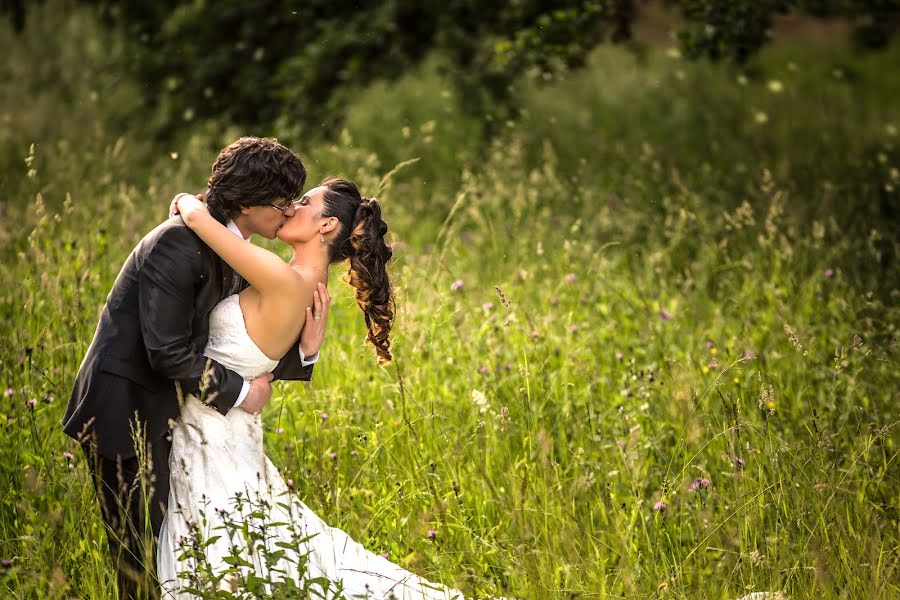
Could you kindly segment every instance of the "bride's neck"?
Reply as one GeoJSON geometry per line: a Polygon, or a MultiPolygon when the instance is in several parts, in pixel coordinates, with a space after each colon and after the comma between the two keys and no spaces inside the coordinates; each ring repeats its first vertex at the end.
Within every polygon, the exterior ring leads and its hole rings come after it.
{"type": "Polygon", "coordinates": [[[313,247],[310,245],[297,244],[293,246],[293,255],[289,264],[293,267],[300,266],[309,267],[315,270],[321,278],[322,282],[327,283],[329,260],[327,246],[318,244],[313,247]]]}

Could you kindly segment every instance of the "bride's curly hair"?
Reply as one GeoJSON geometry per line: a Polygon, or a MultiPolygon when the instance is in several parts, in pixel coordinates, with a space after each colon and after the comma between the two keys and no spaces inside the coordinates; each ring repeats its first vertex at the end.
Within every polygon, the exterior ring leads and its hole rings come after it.
{"type": "Polygon", "coordinates": [[[389,336],[395,315],[394,298],[386,268],[393,251],[385,244],[384,237],[388,229],[387,225],[381,218],[381,207],[376,199],[363,197],[354,183],[345,179],[331,178],[320,184],[327,189],[323,197],[323,217],[337,217],[341,226],[329,245],[330,261],[334,263],[349,259],[348,281],[355,290],[356,301],[364,313],[368,330],[367,339],[373,345],[378,357],[379,363],[384,364],[392,359],[389,336]]]}

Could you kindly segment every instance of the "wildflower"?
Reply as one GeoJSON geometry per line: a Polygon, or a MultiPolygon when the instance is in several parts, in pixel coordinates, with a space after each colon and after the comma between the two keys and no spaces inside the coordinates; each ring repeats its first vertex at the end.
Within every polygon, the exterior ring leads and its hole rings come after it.
{"type": "Polygon", "coordinates": [[[578,325],[574,324],[573,324],[568,327],[568,331],[571,333],[575,333],[579,330],[578,325]]]}
{"type": "Polygon", "coordinates": [[[622,352],[618,351],[615,353],[615,357],[617,361],[621,361],[623,360],[623,356],[622,352]]]}
{"type": "Polygon", "coordinates": [[[708,365],[710,369],[714,369],[719,367],[719,361],[715,358],[713,358],[709,365],[708,365]]]}
{"type": "Polygon", "coordinates": [[[320,414],[320,418],[322,422],[325,422],[328,418],[329,416],[327,412],[323,412],[320,414]]]}
{"type": "Polygon", "coordinates": [[[711,483],[709,479],[698,477],[692,482],[690,486],[690,490],[696,492],[702,489],[708,489],[711,483]]]}
{"type": "Polygon", "coordinates": [[[277,434],[282,434],[284,433],[284,429],[282,428],[278,428],[277,430],[277,434]]]}
{"type": "Polygon", "coordinates": [[[749,360],[750,360],[756,357],[756,353],[752,350],[749,349],[744,351],[743,358],[749,360]]]}
{"type": "Polygon", "coordinates": [[[72,453],[68,452],[64,452],[63,455],[67,462],[72,462],[70,461],[74,460],[74,456],[72,453]]]}
{"type": "Polygon", "coordinates": [[[531,340],[536,340],[539,336],[538,332],[536,331],[532,331],[530,335],[531,340]]]}
{"type": "Polygon", "coordinates": [[[460,279],[453,282],[450,287],[451,291],[457,291],[461,289],[464,285],[464,280],[460,279]]]}
{"type": "Polygon", "coordinates": [[[673,315],[664,308],[660,307],[659,312],[659,316],[663,321],[667,321],[671,319],[673,315]]]}
{"type": "Polygon", "coordinates": [[[480,374],[485,375],[489,373],[489,367],[486,365],[482,365],[479,369],[479,373],[482,373],[480,374]]]}
{"type": "Polygon", "coordinates": [[[389,553],[386,551],[383,552],[379,554],[384,558],[387,559],[389,558],[389,553]]]}
{"type": "Polygon", "coordinates": [[[338,459],[338,454],[336,451],[332,451],[331,455],[330,455],[332,460],[335,461],[338,459]]]}
{"type": "Polygon", "coordinates": [[[488,403],[487,398],[485,393],[479,390],[473,389],[471,392],[471,397],[472,401],[479,409],[482,414],[486,412],[488,407],[488,403]]]}
{"type": "Polygon", "coordinates": [[[833,278],[834,276],[834,270],[829,268],[824,271],[824,276],[827,278],[833,278]]]}
{"type": "Polygon", "coordinates": [[[743,469],[745,466],[745,461],[741,457],[737,457],[734,462],[737,467],[743,469]]]}
{"type": "Polygon", "coordinates": [[[5,569],[7,569],[11,567],[11,560],[7,559],[3,558],[5,559],[0,559],[0,567],[2,567],[5,569]]]}
{"type": "Polygon", "coordinates": [[[27,401],[27,404],[29,408],[33,408],[35,407],[37,403],[37,399],[36,398],[32,398],[27,401]]]}
{"type": "Polygon", "coordinates": [[[662,513],[666,511],[667,507],[667,505],[662,501],[657,501],[653,506],[653,510],[662,513]]]}
{"type": "Polygon", "coordinates": [[[427,533],[427,535],[428,539],[432,540],[436,539],[437,535],[437,531],[433,529],[429,529],[427,533]]]}
{"type": "Polygon", "coordinates": [[[4,395],[5,397],[9,397],[13,395],[15,393],[14,392],[13,388],[6,388],[5,392],[4,390],[4,395]]]}
{"type": "Polygon", "coordinates": [[[286,484],[288,488],[293,489],[294,487],[294,480],[289,478],[289,479],[286,480],[286,484]]]}
{"type": "Polygon", "coordinates": [[[709,340],[706,343],[706,347],[707,349],[711,349],[715,348],[715,343],[709,340]]]}
{"type": "Polygon", "coordinates": [[[482,305],[483,310],[486,312],[490,312],[494,309],[494,304],[491,302],[487,302],[482,305]]]}
{"type": "Polygon", "coordinates": [[[567,283],[571,283],[576,282],[577,278],[576,274],[572,273],[569,273],[565,275],[564,279],[567,283]]]}

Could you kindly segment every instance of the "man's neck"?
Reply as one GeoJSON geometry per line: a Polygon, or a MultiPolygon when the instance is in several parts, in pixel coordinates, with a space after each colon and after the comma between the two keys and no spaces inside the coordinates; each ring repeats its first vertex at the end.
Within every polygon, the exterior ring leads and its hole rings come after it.
{"type": "Polygon", "coordinates": [[[239,217],[231,220],[228,223],[231,230],[236,233],[239,233],[244,240],[248,239],[252,236],[252,232],[247,230],[246,226],[239,217]]]}

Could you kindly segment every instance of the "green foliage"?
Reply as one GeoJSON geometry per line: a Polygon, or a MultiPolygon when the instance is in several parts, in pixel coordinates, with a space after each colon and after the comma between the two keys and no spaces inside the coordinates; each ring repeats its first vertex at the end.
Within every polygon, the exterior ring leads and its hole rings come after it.
{"type": "MultiPolygon", "coordinates": [[[[475,135],[484,124],[465,111],[454,85],[431,62],[388,85],[382,82],[353,97],[341,135],[307,139],[286,128],[286,140],[300,151],[315,180],[342,173],[379,194],[396,248],[392,272],[399,295],[394,364],[380,369],[364,343],[362,317],[337,274],[330,285],[334,302],[322,361],[310,385],[281,384],[264,415],[267,452],[317,515],[406,568],[479,597],[737,598],[751,591],[783,590],[792,598],[890,598],[900,595],[897,364],[898,290],[895,210],[900,183],[898,81],[886,76],[897,63],[896,47],[881,55],[854,56],[841,47],[768,48],[746,76],[651,49],[643,62],[616,48],[594,52],[583,69],[550,87],[520,86],[521,119],[496,122],[500,132],[488,146],[475,135]],[[396,164],[419,157],[385,180],[396,164]]],[[[108,598],[114,578],[86,465],[57,422],[116,270],[141,235],[161,220],[174,193],[201,187],[217,150],[241,132],[213,122],[187,124],[175,142],[156,143],[145,136],[144,123],[108,124],[142,105],[136,82],[101,59],[121,47],[82,10],[62,11],[52,3],[34,10],[22,38],[0,35],[1,66],[18,79],[0,95],[0,174],[6,194],[0,231],[0,552],[0,594],[16,598],[108,598]]]]}
{"type": "MultiPolygon", "coordinates": [[[[583,66],[590,51],[603,41],[630,41],[640,3],[635,0],[568,0],[474,3],[469,0],[456,0],[440,3],[402,0],[365,5],[326,1],[304,2],[177,1],[140,1],[92,0],[133,42],[128,60],[146,84],[145,97],[166,116],[160,126],[169,133],[195,119],[218,118],[247,127],[268,126],[278,121],[301,127],[306,134],[334,132],[357,93],[376,80],[394,81],[432,53],[443,58],[443,69],[471,115],[493,114],[500,122],[517,113],[520,107],[511,85],[525,75],[537,81],[550,81],[558,74],[583,66]]],[[[773,15],[801,11],[824,17],[846,17],[860,21],[857,38],[871,47],[884,47],[900,21],[898,0],[855,0],[849,3],[818,0],[763,0],[743,3],[724,0],[669,0],[684,18],[677,36],[687,57],[729,58],[743,64],[767,42],[773,15]]],[[[497,132],[490,124],[485,133],[497,132]]]]}

